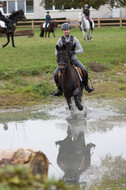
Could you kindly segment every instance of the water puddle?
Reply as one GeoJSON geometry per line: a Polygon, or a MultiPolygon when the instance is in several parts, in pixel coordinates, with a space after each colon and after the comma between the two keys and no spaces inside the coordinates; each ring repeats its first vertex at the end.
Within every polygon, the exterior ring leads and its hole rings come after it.
{"type": "Polygon", "coordinates": [[[50,163],[49,172],[49,177],[53,176],[57,179],[62,178],[65,182],[74,183],[78,183],[83,186],[87,186],[88,184],[104,175],[104,171],[108,170],[107,166],[103,163],[110,161],[110,159],[119,157],[126,160],[126,153],[125,149],[126,141],[126,99],[119,101],[105,101],[103,102],[99,100],[95,101],[86,101],[85,105],[85,109],[82,113],[76,110],[74,113],[70,113],[65,102],[61,104],[41,107],[32,109],[16,110],[0,111],[0,149],[21,148],[30,148],[42,151],[48,158],[50,163]]]}

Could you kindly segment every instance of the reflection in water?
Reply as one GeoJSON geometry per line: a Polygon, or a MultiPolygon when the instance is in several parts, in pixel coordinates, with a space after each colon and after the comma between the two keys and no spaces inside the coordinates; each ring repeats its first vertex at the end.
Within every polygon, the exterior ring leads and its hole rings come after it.
{"type": "Polygon", "coordinates": [[[64,170],[64,176],[63,178],[65,182],[70,183],[79,183],[79,180],[82,173],[86,171],[89,167],[91,163],[91,154],[92,156],[91,149],[92,151],[95,147],[95,144],[91,143],[88,143],[86,146],[85,140],[84,133],[83,129],[86,124],[86,120],[85,119],[79,120],[77,119],[78,115],[73,115],[73,116],[67,119],[69,123],[74,125],[68,125],[67,136],[66,138],[62,140],[56,141],[56,145],[60,146],[59,147],[59,152],[57,158],[57,163],[63,172],[64,170]],[[80,122],[80,126],[79,124],[80,122]]]}
{"type": "MultiPolygon", "coordinates": [[[[111,154],[113,158],[116,156],[122,155],[122,158],[126,159],[126,153],[125,149],[126,139],[126,113],[125,109],[126,105],[126,101],[121,102],[120,109],[117,109],[119,104],[116,104],[116,108],[111,106],[106,103],[104,104],[100,102],[94,102],[89,102],[86,111],[87,114],[85,119],[85,113],[76,111],[71,116],[70,113],[63,105],[59,105],[28,110],[21,110],[17,111],[15,110],[0,112],[0,149],[19,148],[25,147],[40,150],[45,153],[49,160],[51,164],[49,170],[49,177],[54,177],[58,179],[63,177],[65,182],[74,183],[79,183],[84,186],[90,184],[94,180],[96,181],[99,176],[98,182],[104,171],[108,173],[108,168],[104,165],[100,163],[101,159],[105,157],[105,155],[111,154]],[[92,157],[93,147],[95,151],[92,157]]],[[[126,176],[126,165],[121,173],[115,171],[120,177],[123,172],[126,176]]],[[[118,169],[118,159],[114,164],[115,168],[118,169]]],[[[110,169],[112,169],[111,165],[110,169]]]]}
{"type": "Polygon", "coordinates": [[[4,130],[8,130],[8,124],[7,123],[3,123],[3,126],[4,130]]]}

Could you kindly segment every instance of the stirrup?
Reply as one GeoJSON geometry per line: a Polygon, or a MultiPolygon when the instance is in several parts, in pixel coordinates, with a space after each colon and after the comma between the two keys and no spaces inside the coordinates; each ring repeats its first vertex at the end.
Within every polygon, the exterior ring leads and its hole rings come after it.
{"type": "Polygon", "coordinates": [[[93,85],[92,87],[89,87],[88,84],[85,88],[86,92],[87,90],[89,94],[90,92],[94,91],[93,85]]]}

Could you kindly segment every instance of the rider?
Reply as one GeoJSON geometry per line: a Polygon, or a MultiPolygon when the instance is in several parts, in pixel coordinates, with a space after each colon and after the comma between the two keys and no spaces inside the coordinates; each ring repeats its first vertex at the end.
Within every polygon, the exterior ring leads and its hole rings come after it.
{"type": "Polygon", "coordinates": [[[6,33],[12,32],[11,28],[13,25],[12,21],[10,19],[6,17],[4,12],[3,9],[3,5],[4,5],[3,1],[0,1],[0,20],[4,21],[6,23],[7,27],[6,33]]]}
{"type": "Polygon", "coordinates": [[[45,30],[47,27],[47,26],[51,20],[51,16],[49,15],[49,11],[47,11],[46,20],[45,30]]]}
{"type": "MultiPolygon", "coordinates": [[[[81,68],[86,75],[85,81],[84,79],[83,82],[85,89],[89,93],[95,89],[93,87],[89,87],[88,82],[88,74],[87,70],[83,64],[77,59],[76,54],[79,54],[83,52],[83,49],[77,38],[70,35],[71,29],[71,27],[69,23],[64,23],[61,27],[62,30],[64,34],[64,36],[63,36],[57,41],[57,45],[60,47],[62,47],[64,43],[68,46],[70,45],[71,41],[73,41],[73,45],[75,45],[76,46],[78,50],[72,51],[71,52],[71,60],[73,64],[77,67],[81,68]]],[[[58,82],[57,76],[59,68],[60,67],[57,67],[54,73],[54,79],[56,83],[56,85],[58,88],[58,92],[54,93],[55,96],[61,96],[63,93],[60,85],[59,84],[59,80],[58,82]]],[[[57,57],[57,51],[55,48],[55,54],[57,57]]]]}
{"type": "Polygon", "coordinates": [[[84,13],[86,17],[90,24],[91,28],[92,31],[93,29],[92,22],[90,18],[90,12],[88,4],[85,4],[84,7],[83,13],[84,13]]]}

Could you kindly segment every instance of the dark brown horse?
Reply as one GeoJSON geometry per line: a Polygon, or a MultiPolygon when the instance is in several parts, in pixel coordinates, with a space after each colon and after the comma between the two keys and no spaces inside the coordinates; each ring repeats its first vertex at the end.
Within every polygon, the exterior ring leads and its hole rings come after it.
{"type": "Polygon", "coordinates": [[[12,12],[9,16],[9,19],[12,20],[13,25],[11,29],[12,29],[12,32],[8,33],[7,34],[6,31],[7,29],[0,26],[0,33],[6,33],[7,38],[7,44],[6,42],[3,46],[2,44],[2,48],[6,47],[10,41],[10,37],[11,35],[12,45],[14,47],[15,47],[14,40],[14,32],[16,28],[16,23],[17,23],[19,19],[24,20],[26,20],[26,18],[24,14],[23,10],[20,10],[12,12]]]}
{"type": "MultiPolygon", "coordinates": [[[[64,95],[66,99],[70,110],[74,109],[73,108],[72,105],[71,98],[74,97],[75,104],[76,106],[80,111],[83,110],[83,106],[81,104],[81,99],[83,91],[83,85],[81,81],[81,79],[76,68],[71,62],[71,51],[65,46],[67,45],[63,45],[63,46],[61,49],[58,45],[56,46],[57,52],[57,60],[61,74],[59,78],[59,83],[63,91],[64,95]]],[[[71,50],[74,49],[74,47],[72,47],[71,50]]]]}
{"type": "Polygon", "coordinates": [[[76,136],[77,137],[73,136],[71,129],[73,128],[72,126],[68,126],[67,136],[66,138],[62,140],[56,141],[56,146],[57,144],[59,148],[59,152],[57,158],[57,163],[63,172],[64,170],[64,175],[63,179],[65,182],[73,184],[74,182],[75,184],[79,183],[79,180],[82,173],[87,171],[91,163],[91,155],[92,151],[95,147],[95,144],[91,143],[86,144],[83,131],[79,132],[80,133],[76,136]]]}
{"type": "Polygon", "coordinates": [[[41,30],[40,37],[44,37],[44,32],[45,34],[45,38],[47,35],[48,32],[48,37],[50,37],[50,33],[53,33],[53,37],[55,37],[55,36],[54,30],[57,28],[58,24],[56,21],[51,21],[47,27],[48,28],[43,27],[43,23],[41,24],[40,29],[41,30]]]}

